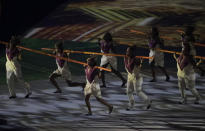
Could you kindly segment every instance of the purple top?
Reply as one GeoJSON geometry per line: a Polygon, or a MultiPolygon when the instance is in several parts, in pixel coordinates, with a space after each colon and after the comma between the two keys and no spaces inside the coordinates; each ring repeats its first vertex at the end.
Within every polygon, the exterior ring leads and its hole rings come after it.
{"type": "Polygon", "coordinates": [[[6,49],[6,53],[9,59],[10,60],[11,60],[15,57],[18,56],[19,52],[20,51],[16,48],[12,50],[7,48],[6,49]]]}
{"type": "Polygon", "coordinates": [[[178,63],[181,70],[185,69],[183,68],[186,67],[189,63],[189,58],[186,56],[182,55],[181,54],[177,60],[178,63]]]}
{"type": "Polygon", "coordinates": [[[105,53],[109,53],[109,52],[112,47],[112,43],[110,42],[108,43],[104,41],[101,41],[100,44],[101,50],[105,53]]]}
{"type": "Polygon", "coordinates": [[[127,69],[131,74],[133,70],[135,65],[136,65],[136,58],[131,58],[129,62],[127,57],[125,57],[124,60],[125,65],[127,69]]]}
{"type": "Polygon", "coordinates": [[[89,82],[90,82],[91,84],[94,79],[96,75],[98,75],[99,72],[97,68],[89,68],[88,65],[85,69],[86,77],[89,82]],[[90,69],[90,70],[89,71],[89,69],[90,69]]]}
{"type": "Polygon", "coordinates": [[[154,40],[151,40],[149,44],[150,49],[151,48],[155,48],[155,47],[157,44],[158,43],[154,40]]]}
{"type": "MultiPolygon", "coordinates": [[[[64,66],[65,60],[59,59],[61,58],[56,58],[57,63],[58,63],[61,68],[64,66]]],[[[63,53],[56,53],[56,56],[63,57],[65,57],[65,54],[63,53]]]]}

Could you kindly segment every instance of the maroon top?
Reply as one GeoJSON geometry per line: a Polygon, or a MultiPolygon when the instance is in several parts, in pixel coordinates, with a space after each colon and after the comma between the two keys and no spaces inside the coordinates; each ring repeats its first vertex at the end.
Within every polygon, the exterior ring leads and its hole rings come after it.
{"type": "Polygon", "coordinates": [[[101,50],[105,53],[110,53],[108,52],[112,49],[112,45],[113,46],[111,42],[108,43],[104,41],[101,41],[100,44],[101,50]]]}
{"type": "Polygon", "coordinates": [[[85,69],[86,77],[89,82],[92,83],[92,82],[95,78],[97,74],[98,76],[99,70],[96,68],[89,68],[88,65],[85,69]]]}
{"type": "Polygon", "coordinates": [[[128,61],[128,57],[125,57],[124,60],[125,65],[127,69],[131,74],[133,70],[135,66],[136,64],[137,66],[137,62],[135,57],[130,59],[130,61],[128,61]]]}
{"type": "Polygon", "coordinates": [[[180,55],[177,60],[178,63],[181,70],[185,69],[183,68],[186,67],[189,63],[189,58],[187,56],[181,55],[180,55]]]}
{"type": "Polygon", "coordinates": [[[12,50],[7,48],[6,49],[6,53],[9,59],[10,60],[11,60],[15,57],[18,56],[19,52],[20,51],[16,48],[12,50]]]}
{"type": "MultiPolygon", "coordinates": [[[[64,66],[65,62],[66,61],[59,58],[56,58],[57,63],[58,63],[61,68],[64,66]]],[[[66,57],[65,53],[56,53],[56,56],[62,57],[66,57]]]]}
{"type": "Polygon", "coordinates": [[[157,44],[158,43],[154,40],[151,40],[149,44],[150,49],[151,48],[155,48],[155,47],[157,44]]]}

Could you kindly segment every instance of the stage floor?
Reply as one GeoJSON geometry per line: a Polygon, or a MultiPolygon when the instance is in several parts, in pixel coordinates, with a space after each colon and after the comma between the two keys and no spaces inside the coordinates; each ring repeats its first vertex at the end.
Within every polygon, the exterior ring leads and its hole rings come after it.
{"type": "MultiPolygon", "coordinates": [[[[125,92],[125,88],[120,87],[121,82],[112,74],[107,74],[107,82],[108,88],[102,88],[102,94],[104,98],[114,106],[114,110],[112,114],[107,114],[107,109],[92,97],[91,102],[93,112],[93,116],[86,116],[87,111],[82,90],[80,87],[68,87],[63,80],[59,80],[63,93],[61,94],[54,94],[55,89],[51,85],[48,80],[31,81],[33,93],[30,99],[24,99],[24,90],[16,87],[18,99],[8,99],[8,89],[4,86],[0,88],[0,107],[1,105],[0,115],[7,120],[10,125],[19,125],[19,123],[25,126],[33,128],[35,130],[45,130],[54,131],[58,130],[65,131],[90,131],[97,130],[101,131],[110,130],[114,131],[125,130],[130,131],[134,130],[141,131],[165,131],[179,130],[182,131],[188,130],[193,131],[198,131],[205,130],[205,103],[204,96],[199,105],[194,104],[194,99],[190,92],[187,90],[188,98],[188,104],[184,105],[178,104],[180,98],[180,94],[177,87],[177,83],[176,72],[169,70],[171,77],[170,82],[164,82],[165,77],[161,76],[158,77],[158,82],[150,83],[149,81],[151,78],[148,71],[143,71],[144,78],[143,89],[153,101],[151,109],[146,110],[143,102],[136,96],[136,102],[135,109],[131,111],[125,111],[128,104],[128,98],[125,92]]],[[[197,76],[196,87],[199,91],[201,95],[205,95],[205,82],[204,77],[197,76]]],[[[77,77],[73,76],[73,81],[84,81],[84,76],[77,77]]]]}

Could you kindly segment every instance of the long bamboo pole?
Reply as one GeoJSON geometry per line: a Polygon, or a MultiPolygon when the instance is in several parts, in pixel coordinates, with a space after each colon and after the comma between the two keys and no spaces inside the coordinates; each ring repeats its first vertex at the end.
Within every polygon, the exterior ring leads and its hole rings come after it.
{"type": "MultiPolygon", "coordinates": [[[[112,56],[125,57],[125,55],[120,54],[106,53],[91,52],[77,51],[69,50],[65,50],[65,52],[70,53],[77,53],[84,54],[97,55],[101,55],[112,56]]],[[[152,59],[152,57],[142,56],[136,56],[136,58],[148,59],[152,59]]],[[[53,51],[54,51],[54,49],[48,48],[41,48],[42,50],[53,51]]]]}
{"type": "MultiPolygon", "coordinates": [[[[166,50],[157,48],[156,50],[166,53],[176,54],[180,55],[182,53],[179,52],[166,50]]],[[[130,43],[120,41],[119,43],[118,41],[119,44],[131,46],[133,44],[128,44],[130,43]]],[[[195,58],[200,59],[201,59],[205,60],[205,57],[201,56],[195,56],[195,58]]],[[[141,46],[139,47],[142,48],[149,49],[149,47],[141,46]]],[[[152,57],[151,56],[151,58],[152,58],[152,57]]]]}
{"type": "MultiPolygon", "coordinates": [[[[47,53],[37,50],[24,47],[20,46],[17,46],[17,48],[31,52],[38,54],[39,54],[52,57],[62,59],[60,60],[64,60],[70,62],[79,64],[83,65],[87,65],[87,63],[82,62],[68,58],[62,57],[47,53]]],[[[95,66],[96,68],[110,72],[112,71],[109,69],[97,66],[95,66]]],[[[7,42],[0,41],[1,44],[7,45],[9,43],[7,42]]]]}
{"type": "MultiPolygon", "coordinates": [[[[146,35],[146,33],[136,30],[130,30],[130,32],[143,35],[146,35]]],[[[165,36],[161,36],[161,38],[168,40],[176,40],[174,38],[165,36]]],[[[197,43],[193,43],[197,46],[205,47],[205,44],[197,43]]],[[[175,30],[180,33],[184,33],[184,31],[180,30],[175,30]]]]}

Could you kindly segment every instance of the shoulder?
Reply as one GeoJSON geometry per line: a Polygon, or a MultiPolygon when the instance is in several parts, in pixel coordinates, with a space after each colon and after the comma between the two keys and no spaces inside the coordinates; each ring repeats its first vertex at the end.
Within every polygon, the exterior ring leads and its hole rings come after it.
{"type": "Polygon", "coordinates": [[[102,39],[101,41],[100,39],[100,44],[102,44],[106,43],[106,41],[102,39]]]}

